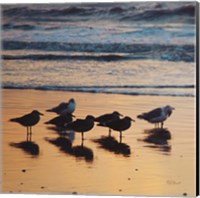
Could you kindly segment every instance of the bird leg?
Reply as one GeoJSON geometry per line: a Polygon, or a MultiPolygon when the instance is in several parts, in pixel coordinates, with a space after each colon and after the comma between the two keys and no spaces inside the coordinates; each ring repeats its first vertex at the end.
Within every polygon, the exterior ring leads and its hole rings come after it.
{"type": "Polygon", "coordinates": [[[80,133],[82,134],[82,142],[84,139],[84,132],[80,133]]]}
{"type": "Polygon", "coordinates": [[[82,139],[81,146],[82,148],[84,145],[84,141],[82,139]]]}
{"type": "Polygon", "coordinates": [[[109,127],[109,137],[111,137],[111,129],[109,127]]]}
{"type": "Polygon", "coordinates": [[[28,143],[28,135],[29,137],[28,133],[29,135],[28,129],[29,129],[27,125],[27,138],[26,136],[27,140],[28,143]]]}
{"type": "Polygon", "coordinates": [[[30,127],[29,140],[31,142],[32,133],[32,129],[30,125],[30,127]]]}
{"type": "Polygon", "coordinates": [[[120,144],[122,141],[122,131],[120,131],[120,144]]]}
{"type": "Polygon", "coordinates": [[[162,121],[161,124],[161,128],[163,128],[164,123],[162,121]]]}
{"type": "Polygon", "coordinates": [[[30,141],[31,143],[32,133],[32,128],[30,126],[30,141]]]}
{"type": "Polygon", "coordinates": [[[27,139],[28,137],[29,132],[28,129],[29,129],[27,125],[27,139]]]}
{"type": "Polygon", "coordinates": [[[32,129],[30,125],[30,136],[32,136],[32,129]]]}

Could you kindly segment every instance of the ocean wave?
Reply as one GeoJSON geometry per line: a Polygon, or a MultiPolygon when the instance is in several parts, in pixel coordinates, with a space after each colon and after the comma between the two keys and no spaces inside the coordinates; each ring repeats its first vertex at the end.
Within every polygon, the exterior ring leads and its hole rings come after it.
{"type": "Polygon", "coordinates": [[[62,55],[44,54],[46,55],[40,54],[32,54],[30,55],[14,56],[8,55],[4,55],[1,57],[5,60],[16,60],[20,59],[25,60],[49,60],[47,61],[54,60],[88,60],[105,61],[115,61],[131,59],[131,57],[118,55],[111,55],[113,54],[107,55],[62,55]]]}
{"type": "Polygon", "coordinates": [[[2,41],[2,48],[5,50],[31,50],[52,51],[75,52],[101,53],[110,53],[110,55],[103,55],[89,56],[85,55],[80,56],[66,55],[54,55],[50,54],[44,55],[36,55],[12,56],[4,55],[3,58],[6,59],[20,59],[43,60],[61,60],[66,59],[89,60],[103,60],[107,61],[131,59],[151,59],[160,60],[177,61],[194,62],[195,48],[193,45],[182,45],[176,46],[178,45],[144,44],[134,44],[112,43],[114,44],[106,43],[72,43],[50,42],[32,42],[10,41],[2,41]],[[116,53],[123,53],[126,55],[119,55],[116,53]]]}
{"type": "Polygon", "coordinates": [[[82,15],[95,13],[96,11],[95,9],[78,6],[70,6],[66,8],[50,9],[45,9],[39,8],[41,9],[34,9],[29,7],[23,6],[25,7],[16,7],[4,10],[3,13],[6,16],[10,16],[17,15],[18,17],[21,16],[28,16],[29,18],[32,16],[57,16],[74,15],[82,15]]]}
{"type": "Polygon", "coordinates": [[[111,3],[104,5],[99,3],[89,4],[64,4],[59,7],[57,6],[53,7],[49,6],[42,6],[38,7],[37,5],[27,6],[29,5],[23,6],[14,6],[16,7],[3,6],[3,16],[12,17],[16,17],[30,20],[34,20],[37,18],[43,19],[48,17],[52,20],[57,20],[57,18],[74,17],[74,16],[79,17],[79,16],[84,18],[84,20],[91,20],[95,19],[106,18],[114,20],[131,20],[144,21],[166,19],[171,20],[170,22],[175,21],[174,16],[181,15],[183,21],[186,16],[185,22],[188,23],[188,17],[193,18],[194,22],[195,12],[195,3],[191,3],[187,2],[181,4],[179,1],[179,4],[174,3],[174,7],[170,7],[167,3],[164,4],[160,3],[161,5],[151,6],[155,4],[150,3],[146,3],[146,6],[140,7],[138,3],[134,4],[135,3],[115,3],[111,4],[111,3]],[[177,4],[179,7],[177,8],[177,4]]]}
{"type": "MultiPolygon", "coordinates": [[[[145,10],[142,12],[138,13],[134,13],[134,12],[122,17],[121,20],[134,20],[139,21],[143,20],[148,21],[156,20],[157,21],[162,19],[169,20],[167,21],[173,20],[172,22],[174,22],[175,18],[174,20],[174,16],[188,16],[193,17],[193,20],[188,20],[184,21],[187,22],[194,23],[195,19],[194,17],[195,15],[195,6],[193,5],[186,5],[179,8],[169,9],[163,8],[159,9],[157,8],[149,10],[145,10]]],[[[176,20],[180,20],[179,18],[176,20]]]]}
{"type": "Polygon", "coordinates": [[[7,23],[3,25],[3,29],[6,30],[10,29],[25,30],[32,30],[36,29],[36,27],[32,25],[27,24],[19,25],[8,23],[7,23]]]}
{"type": "Polygon", "coordinates": [[[94,93],[115,94],[129,95],[133,95],[140,96],[138,95],[155,96],[170,96],[189,97],[193,97],[195,96],[193,92],[189,93],[175,92],[158,92],[160,91],[158,90],[166,89],[177,89],[175,90],[182,89],[193,89],[196,87],[193,85],[131,85],[117,86],[119,85],[114,86],[108,85],[110,86],[45,86],[25,86],[27,85],[22,86],[11,84],[9,85],[2,85],[2,88],[9,89],[31,89],[47,91],[64,91],[77,92],[94,93]],[[149,91],[149,89],[153,89],[152,88],[158,91],[149,91]]]}

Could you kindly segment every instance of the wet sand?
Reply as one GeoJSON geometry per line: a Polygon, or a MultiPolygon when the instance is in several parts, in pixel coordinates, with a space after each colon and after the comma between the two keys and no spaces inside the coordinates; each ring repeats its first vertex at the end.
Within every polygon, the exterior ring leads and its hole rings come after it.
{"type": "Polygon", "coordinates": [[[195,122],[195,98],[189,97],[137,96],[106,94],[82,93],[54,91],[26,90],[2,89],[3,134],[2,142],[3,152],[2,162],[3,168],[3,175],[2,191],[13,193],[80,194],[97,195],[120,195],[163,196],[195,196],[196,189],[195,188],[196,169],[195,156],[196,127],[195,122]],[[131,117],[136,120],[132,127],[123,133],[122,144],[119,144],[119,133],[112,131],[112,139],[101,138],[108,135],[108,129],[102,127],[96,126],[90,131],[85,134],[85,139],[83,147],[81,147],[81,133],[70,134],[71,141],[63,137],[59,139],[59,135],[53,130],[48,127],[43,123],[56,116],[56,114],[44,111],[64,101],[68,101],[71,97],[77,101],[77,108],[74,114],[78,118],[83,118],[89,114],[96,116],[116,110],[123,114],[131,117]],[[136,118],[138,114],[168,104],[176,108],[164,125],[171,137],[164,145],[154,144],[149,142],[141,141],[150,134],[144,132],[154,128],[154,125],[148,123],[142,120],[136,118]],[[34,108],[45,114],[37,125],[33,127],[32,145],[24,145],[26,141],[26,129],[17,123],[7,122],[11,118],[20,116],[32,111],[34,108]],[[110,144],[116,145],[110,148],[110,144]]]}

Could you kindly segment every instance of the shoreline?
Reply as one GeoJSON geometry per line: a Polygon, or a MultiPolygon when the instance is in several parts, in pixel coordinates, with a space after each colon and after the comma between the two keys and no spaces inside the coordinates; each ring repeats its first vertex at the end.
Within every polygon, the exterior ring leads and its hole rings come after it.
{"type": "MultiPolygon", "coordinates": [[[[80,93],[84,93],[99,94],[104,94],[113,95],[111,94],[117,95],[134,96],[150,96],[167,97],[187,97],[196,98],[196,95],[192,95],[190,94],[186,95],[165,94],[156,94],[140,93],[122,93],[108,92],[94,91],[90,91],[72,90],[68,90],[56,89],[38,88],[33,88],[13,87],[1,87],[2,90],[6,89],[11,90],[30,90],[43,91],[47,91],[64,92],[80,93]]],[[[195,90],[194,93],[196,94],[195,90]]],[[[77,87],[76,85],[75,87],[77,87]]],[[[93,87],[92,85],[91,87],[93,87]]],[[[143,87],[142,85],[141,87],[143,87]]]]}

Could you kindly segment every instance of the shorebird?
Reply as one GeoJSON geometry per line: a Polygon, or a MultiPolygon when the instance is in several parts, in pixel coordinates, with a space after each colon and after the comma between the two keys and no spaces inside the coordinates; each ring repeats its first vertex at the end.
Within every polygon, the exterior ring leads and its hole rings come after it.
{"type": "MultiPolygon", "coordinates": [[[[121,116],[123,115],[119,113],[120,112],[115,111],[114,112],[106,114],[100,116],[95,118],[95,121],[98,122],[103,125],[106,125],[106,123],[111,122],[111,121],[120,119],[120,115],[121,116]]],[[[111,130],[109,127],[109,136],[111,136],[111,130]]]]}
{"type": "Polygon", "coordinates": [[[27,137],[30,133],[30,135],[32,134],[32,130],[31,127],[35,125],[39,122],[40,118],[40,115],[44,115],[43,114],[36,110],[33,110],[32,112],[23,116],[18,118],[13,118],[9,120],[12,122],[16,122],[22,125],[23,126],[27,127],[27,137]]]}
{"type": "Polygon", "coordinates": [[[172,111],[176,108],[169,106],[171,105],[166,105],[166,106],[154,109],[146,113],[144,113],[140,115],[137,116],[137,118],[146,120],[147,121],[151,123],[155,123],[155,127],[158,126],[159,128],[159,123],[161,123],[161,128],[163,128],[164,122],[172,113],[172,111]]]}
{"type": "Polygon", "coordinates": [[[93,116],[89,115],[87,115],[85,119],[78,119],[75,121],[67,124],[66,126],[66,130],[71,130],[77,132],[81,132],[82,138],[83,141],[84,139],[84,132],[86,132],[90,130],[94,127],[94,120],[95,118],[93,116]]]}
{"type": "Polygon", "coordinates": [[[121,116],[122,116],[119,112],[115,111],[113,113],[105,114],[95,118],[95,121],[101,123],[107,122],[112,120],[117,119],[121,116]]]}
{"type": "Polygon", "coordinates": [[[59,105],[50,109],[46,110],[46,111],[50,112],[54,112],[60,115],[67,113],[71,113],[71,114],[75,111],[76,105],[76,103],[74,99],[72,98],[68,101],[70,102],[64,103],[64,102],[59,104],[59,105]]]}
{"type": "Polygon", "coordinates": [[[73,121],[73,117],[75,117],[74,115],[67,113],[66,114],[60,115],[44,123],[47,124],[52,124],[58,127],[63,127],[68,123],[72,122],[73,121]]]}
{"type": "Polygon", "coordinates": [[[108,127],[116,131],[119,131],[120,133],[120,141],[122,136],[122,131],[124,131],[130,128],[131,126],[131,121],[135,122],[133,121],[136,121],[131,118],[127,116],[121,119],[115,120],[105,123],[102,125],[103,124],[98,124],[98,126],[103,126],[108,127]]]}

